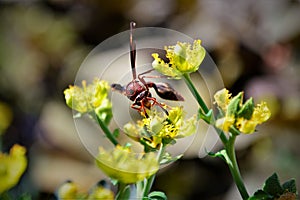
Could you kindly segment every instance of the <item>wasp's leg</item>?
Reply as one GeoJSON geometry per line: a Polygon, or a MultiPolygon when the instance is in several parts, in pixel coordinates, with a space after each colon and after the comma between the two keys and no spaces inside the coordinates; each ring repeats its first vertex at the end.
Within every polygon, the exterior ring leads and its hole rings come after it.
{"type": "Polygon", "coordinates": [[[169,76],[161,75],[144,75],[150,73],[150,72],[155,71],[155,69],[151,69],[149,70],[148,70],[138,75],[138,79],[147,87],[148,87],[148,85],[146,81],[145,82],[145,78],[169,78],[169,76]]]}
{"type": "Polygon", "coordinates": [[[146,111],[146,108],[142,102],[141,105],[133,104],[131,105],[131,109],[132,108],[138,111],[139,113],[147,118],[149,117],[146,111]]]}
{"type": "Polygon", "coordinates": [[[156,99],[157,98],[151,97],[147,97],[148,101],[152,100],[150,101],[152,101],[152,106],[157,105],[168,115],[169,115],[169,114],[166,108],[167,106],[167,105],[163,103],[159,103],[156,99]]]}

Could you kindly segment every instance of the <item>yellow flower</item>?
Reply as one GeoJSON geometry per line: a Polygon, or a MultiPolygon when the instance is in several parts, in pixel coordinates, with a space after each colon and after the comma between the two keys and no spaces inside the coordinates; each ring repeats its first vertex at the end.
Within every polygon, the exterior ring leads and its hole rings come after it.
{"type": "Polygon", "coordinates": [[[225,116],[227,117],[223,117],[216,120],[215,125],[218,128],[226,132],[228,132],[231,126],[234,125],[235,121],[235,120],[234,116],[225,116]]]}
{"type": "Polygon", "coordinates": [[[255,130],[256,126],[266,121],[270,118],[271,114],[271,113],[266,104],[266,102],[262,102],[262,103],[257,105],[254,109],[252,116],[250,119],[240,118],[237,120],[236,125],[240,131],[247,134],[249,133],[253,133],[255,130]]]}
{"type": "Polygon", "coordinates": [[[85,199],[90,200],[98,199],[113,200],[114,198],[114,194],[111,190],[107,189],[100,185],[97,185],[93,188],[92,189],[89,194],[85,193],[80,193],[78,189],[78,185],[71,181],[67,181],[61,185],[58,189],[57,195],[59,200],[71,200],[76,199],[81,200],[85,199]]]}
{"type": "Polygon", "coordinates": [[[144,143],[153,148],[158,148],[160,143],[162,143],[165,145],[171,143],[176,139],[188,136],[193,134],[196,130],[196,122],[197,124],[196,116],[194,116],[186,120],[185,120],[183,111],[182,107],[175,107],[170,110],[168,115],[163,114],[165,113],[158,112],[155,110],[151,110],[148,115],[150,116],[142,120],[138,121],[136,125],[129,123],[124,126],[124,130],[127,135],[137,141],[140,141],[144,143]]]}
{"type": "Polygon", "coordinates": [[[82,81],[82,88],[77,86],[71,86],[67,89],[64,91],[66,103],[69,107],[81,113],[84,113],[89,112],[99,107],[107,97],[109,88],[109,84],[105,81],[97,79],[95,79],[92,84],[88,85],[86,85],[86,81],[82,81]]]}
{"type": "Polygon", "coordinates": [[[266,121],[270,118],[271,114],[271,113],[268,107],[267,106],[266,102],[261,102],[261,103],[257,105],[254,109],[253,115],[252,116],[252,120],[260,124],[261,123],[265,122],[266,121]]]}
{"type": "Polygon", "coordinates": [[[0,194],[16,185],[18,183],[21,176],[24,172],[27,166],[27,160],[25,155],[26,151],[26,149],[25,148],[21,146],[16,144],[10,150],[10,151],[9,155],[5,154],[4,154],[0,152],[0,194]]]}
{"type": "Polygon", "coordinates": [[[118,145],[112,151],[108,152],[103,149],[104,148],[99,147],[99,154],[96,160],[97,166],[107,175],[111,178],[119,181],[123,183],[128,184],[135,183],[149,177],[158,171],[159,167],[159,164],[156,157],[155,153],[140,154],[132,153],[129,148],[122,147],[118,145]]]}
{"type": "Polygon", "coordinates": [[[259,124],[257,123],[256,122],[251,120],[247,120],[243,118],[238,118],[236,124],[236,126],[239,128],[237,129],[243,133],[247,133],[246,134],[252,133],[254,132],[256,127],[259,124]]]}
{"type": "Polygon", "coordinates": [[[78,195],[78,188],[77,184],[73,183],[75,182],[70,181],[66,181],[65,183],[61,185],[58,189],[58,194],[57,192],[58,198],[59,199],[76,199],[78,195]]]}
{"type": "Polygon", "coordinates": [[[167,120],[168,121],[172,123],[168,124],[166,124],[170,126],[168,129],[168,126],[163,129],[164,132],[159,134],[161,137],[165,137],[169,135],[170,135],[171,138],[180,138],[184,137],[189,136],[195,133],[196,129],[196,122],[197,124],[196,116],[194,116],[186,120],[184,120],[185,115],[182,107],[173,107],[169,112],[169,114],[167,120]]]}
{"type": "Polygon", "coordinates": [[[159,56],[157,53],[152,54],[154,60],[152,64],[153,68],[163,74],[171,77],[180,79],[181,76],[186,73],[189,73],[197,71],[205,56],[206,51],[205,50],[201,45],[201,40],[195,40],[192,46],[190,43],[183,43],[179,42],[174,46],[165,47],[166,52],[166,56],[169,60],[169,63],[165,63],[159,56]]]}
{"type": "Polygon", "coordinates": [[[112,107],[111,103],[107,98],[110,87],[108,83],[103,80],[95,79],[92,84],[88,85],[87,86],[86,81],[82,81],[82,87],[76,86],[71,86],[67,89],[64,92],[66,103],[69,107],[77,111],[82,114],[90,112],[95,110],[98,116],[103,120],[107,122],[111,119],[112,115],[111,107],[112,107]]]}
{"type": "Polygon", "coordinates": [[[90,200],[95,200],[97,199],[102,200],[100,199],[107,200],[114,200],[114,194],[111,190],[104,188],[106,187],[101,186],[97,186],[93,188],[87,199],[90,200]]]}
{"type": "Polygon", "coordinates": [[[243,133],[249,134],[255,131],[256,126],[266,121],[271,117],[271,113],[265,102],[261,102],[261,103],[254,106],[252,98],[248,99],[243,105],[243,93],[241,92],[236,96],[231,98],[231,95],[227,89],[223,89],[219,91],[214,95],[216,105],[217,104],[220,109],[220,117],[216,121],[215,125],[220,129],[226,132],[228,132],[231,126],[233,126],[243,133]]]}
{"type": "Polygon", "coordinates": [[[215,102],[225,113],[227,109],[227,107],[230,101],[231,95],[228,90],[224,88],[224,89],[221,90],[216,92],[214,96],[215,102]]]}

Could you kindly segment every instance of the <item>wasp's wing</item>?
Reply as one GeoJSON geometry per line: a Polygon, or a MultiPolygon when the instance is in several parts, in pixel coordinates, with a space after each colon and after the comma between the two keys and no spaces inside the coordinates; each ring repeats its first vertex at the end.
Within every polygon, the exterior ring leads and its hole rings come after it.
{"type": "Polygon", "coordinates": [[[151,82],[146,84],[148,85],[146,86],[154,88],[159,97],[160,97],[167,100],[180,101],[184,101],[184,98],[174,89],[173,89],[171,85],[167,83],[153,83],[151,82]]]}

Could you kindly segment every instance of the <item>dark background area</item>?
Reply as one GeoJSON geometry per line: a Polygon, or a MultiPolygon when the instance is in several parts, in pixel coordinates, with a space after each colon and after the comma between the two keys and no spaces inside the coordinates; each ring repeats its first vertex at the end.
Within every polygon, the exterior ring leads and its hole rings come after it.
{"type": "MultiPolygon", "coordinates": [[[[295,0],[256,1],[184,0],[156,0],[152,1],[140,0],[119,1],[115,0],[107,1],[87,0],[9,1],[1,0],[0,5],[0,103],[6,106],[11,111],[3,114],[9,117],[12,113],[12,120],[3,137],[3,150],[7,151],[15,142],[24,145],[28,150],[29,166],[19,185],[12,191],[17,194],[25,191],[30,192],[37,199],[53,199],[55,190],[63,180],[72,179],[80,183],[83,190],[90,187],[104,176],[93,168],[94,162],[81,144],[74,128],[71,111],[64,105],[63,90],[73,83],[81,63],[91,50],[105,39],[122,31],[128,30],[129,22],[134,20],[140,28],[149,26],[170,28],[184,33],[194,38],[201,38],[204,45],[218,67],[226,86],[235,94],[244,89],[246,97],[253,96],[258,102],[263,99],[267,101],[272,111],[272,119],[250,138],[242,139],[238,144],[237,153],[243,176],[251,191],[262,185],[264,180],[276,170],[283,181],[295,176],[299,189],[300,145],[300,80],[300,2],[295,0]]],[[[184,158],[159,174],[154,187],[165,191],[170,199],[238,199],[229,171],[223,161],[206,157],[200,159],[195,154],[193,158],[184,158]]]]}

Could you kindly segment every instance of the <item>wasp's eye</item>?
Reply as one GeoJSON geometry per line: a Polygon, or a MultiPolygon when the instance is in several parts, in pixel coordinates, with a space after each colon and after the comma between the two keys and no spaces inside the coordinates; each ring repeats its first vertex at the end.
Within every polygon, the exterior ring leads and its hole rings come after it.
{"type": "Polygon", "coordinates": [[[130,96],[134,95],[135,93],[134,86],[130,85],[128,86],[127,86],[126,90],[126,94],[130,96]]]}
{"type": "Polygon", "coordinates": [[[133,95],[134,94],[134,90],[130,89],[127,91],[129,95],[133,95]]]}

